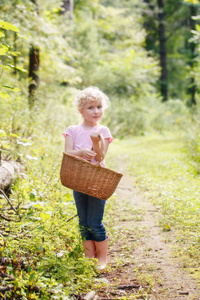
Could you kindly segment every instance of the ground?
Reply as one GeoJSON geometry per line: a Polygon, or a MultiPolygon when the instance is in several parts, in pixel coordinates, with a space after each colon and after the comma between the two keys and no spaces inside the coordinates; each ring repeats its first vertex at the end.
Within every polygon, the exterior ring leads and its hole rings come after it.
{"type": "Polygon", "coordinates": [[[200,287],[184,267],[184,265],[180,258],[176,256],[176,235],[170,231],[165,231],[159,226],[160,210],[159,206],[154,206],[148,198],[148,192],[139,188],[134,178],[126,173],[125,167],[121,167],[121,171],[124,171],[124,175],[116,191],[115,230],[110,242],[108,257],[109,262],[107,271],[98,275],[94,285],[96,299],[139,299],[158,300],[162,299],[171,300],[187,300],[191,299],[196,300],[200,300],[200,287]]]}

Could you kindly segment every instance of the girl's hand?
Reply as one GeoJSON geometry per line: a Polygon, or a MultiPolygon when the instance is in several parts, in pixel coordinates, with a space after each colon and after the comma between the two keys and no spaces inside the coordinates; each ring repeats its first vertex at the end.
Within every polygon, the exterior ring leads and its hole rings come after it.
{"type": "Polygon", "coordinates": [[[82,149],[82,157],[88,161],[89,161],[98,154],[92,150],[88,149],[82,149]]]}

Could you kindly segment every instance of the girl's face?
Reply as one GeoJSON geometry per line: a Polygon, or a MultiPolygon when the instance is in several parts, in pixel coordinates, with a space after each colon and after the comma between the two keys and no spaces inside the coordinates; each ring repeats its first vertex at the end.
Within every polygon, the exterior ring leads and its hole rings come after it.
{"type": "Polygon", "coordinates": [[[102,105],[100,101],[87,101],[84,106],[80,111],[83,117],[85,122],[93,124],[97,124],[98,122],[101,118],[103,114],[103,109],[102,105]]]}

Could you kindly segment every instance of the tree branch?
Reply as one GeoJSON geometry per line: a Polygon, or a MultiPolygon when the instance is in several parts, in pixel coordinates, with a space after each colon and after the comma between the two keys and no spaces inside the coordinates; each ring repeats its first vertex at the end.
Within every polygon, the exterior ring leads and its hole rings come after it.
{"type": "Polygon", "coordinates": [[[0,277],[4,278],[8,278],[9,281],[14,281],[15,279],[15,278],[11,276],[6,273],[0,273],[0,277]]]}
{"type": "Polygon", "coordinates": [[[13,210],[18,214],[17,210],[15,209],[7,196],[1,188],[0,191],[3,195],[13,210]]]}
{"type": "Polygon", "coordinates": [[[77,216],[77,214],[75,215],[66,221],[67,222],[71,221],[71,220],[77,216]]]}
{"type": "Polygon", "coordinates": [[[1,213],[0,216],[0,217],[5,220],[8,221],[13,221],[14,223],[14,220],[2,215],[1,213]]]}
{"type": "Polygon", "coordinates": [[[4,292],[7,291],[12,290],[14,286],[7,286],[5,287],[0,287],[0,292],[4,292]]]}

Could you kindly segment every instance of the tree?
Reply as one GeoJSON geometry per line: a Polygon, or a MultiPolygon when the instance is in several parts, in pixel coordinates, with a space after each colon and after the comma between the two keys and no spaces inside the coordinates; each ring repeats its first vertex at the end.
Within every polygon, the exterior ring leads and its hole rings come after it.
{"type": "MultiPolygon", "coordinates": [[[[191,49],[191,54],[190,65],[192,73],[191,82],[190,92],[191,94],[191,103],[192,105],[196,105],[195,95],[196,93],[196,87],[195,78],[193,74],[195,62],[196,54],[196,45],[194,41],[191,41],[190,47],[191,49]]],[[[191,31],[194,31],[196,28],[196,22],[194,18],[197,14],[197,8],[194,4],[190,4],[190,21],[191,31]]]]}
{"type": "Polygon", "coordinates": [[[160,50],[160,55],[161,75],[160,80],[161,92],[163,101],[166,101],[168,97],[167,77],[167,64],[166,45],[165,33],[164,14],[164,4],[163,0],[157,0],[158,6],[158,20],[159,24],[158,29],[159,34],[160,50]]]}
{"type": "Polygon", "coordinates": [[[161,91],[163,90],[162,95],[165,93],[165,87],[167,87],[167,97],[173,98],[186,99],[188,98],[188,92],[190,93],[191,103],[195,103],[196,88],[197,88],[194,80],[197,69],[194,70],[196,58],[195,42],[191,42],[191,30],[194,32],[197,21],[192,16],[198,14],[199,1],[195,0],[176,0],[178,1],[170,0],[144,0],[145,5],[144,14],[144,26],[147,32],[146,45],[146,49],[152,52],[156,56],[164,57],[163,58],[160,63],[162,72],[159,84],[161,91]],[[167,76],[167,81],[165,81],[165,73],[167,76]],[[162,33],[164,28],[164,35],[162,33]],[[164,11],[162,8],[164,5],[164,11]],[[164,21],[162,22],[163,17],[164,21]]]}
{"type": "Polygon", "coordinates": [[[38,74],[39,68],[39,48],[34,46],[35,45],[31,45],[29,52],[29,77],[30,81],[29,88],[29,107],[32,108],[34,104],[35,100],[35,94],[37,87],[39,83],[39,78],[38,74]]]}
{"type": "Polygon", "coordinates": [[[67,11],[69,12],[69,16],[72,21],[73,17],[73,0],[64,0],[62,6],[61,14],[65,14],[67,11]]]}
{"type": "MultiPolygon", "coordinates": [[[[37,47],[32,44],[31,46],[30,44],[29,57],[29,78],[30,82],[29,87],[29,106],[31,109],[34,104],[35,100],[35,92],[39,83],[39,77],[37,73],[38,73],[39,69],[39,47],[37,47]]],[[[36,0],[32,0],[32,1],[35,6],[37,14],[39,15],[39,8],[37,4],[36,0]]]]}

